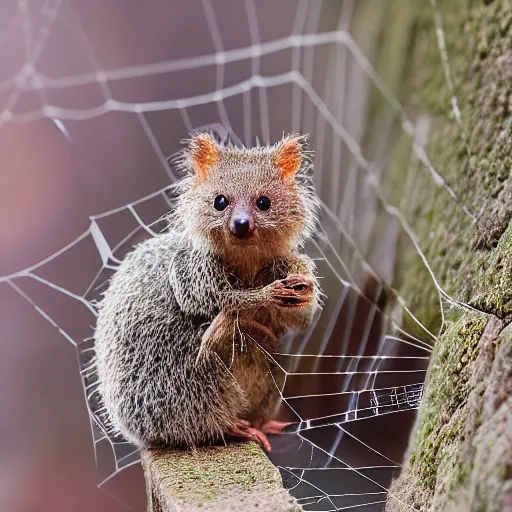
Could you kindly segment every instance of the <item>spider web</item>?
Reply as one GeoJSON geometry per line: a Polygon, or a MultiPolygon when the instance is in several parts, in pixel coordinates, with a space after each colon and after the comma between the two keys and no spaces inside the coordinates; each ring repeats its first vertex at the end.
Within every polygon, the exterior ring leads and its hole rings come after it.
{"type": "MultiPolygon", "coordinates": [[[[17,72],[0,80],[0,128],[9,123],[30,124],[42,119],[51,120],[70,146],[76,144],[73,134],[76,124],[114,123],[115,116],[131,117],[154,158],[146,171],[164,176],[161,187],[130,202],[91,217],[88,229],[52,256],[0,280],[15,290],[68,341],[76,347],[97,460],[103,488],[125,468],[139,463],[139,453],[131,444],[108,435],[87,366],[94,352],[94,326],[97,302],[108,280],[133,245],[166,229],[162,217],[173,206],[175,175],[167,160],[188,132],[199,127],[210,129],[219,139],[249,146],[274,142],[285,132],[309,132],[316,155],[315,182],[322,203],[321,228],[306,250],[316,260],[326,300],[324,310],[306,332],[287,335],[274,357],[285,377],[280,392],[283,404],[296,421],[284,435],[274,439],[271,460],[280,468],[285,484],[306,510],[382,510],[388,497],[390,480],[398,472],[412,422],[420,401],[430,351],[445,323],[445,311],[466,306],[442,290],[421,248],[427,241],[418,239],[407,221],[418,190],[425,187],[447,195],[465,212],[470,226],[474,218],[429,160],[424,148],[429,136],[429,119],[423,118],[413,121],[360,48],[350,27],[356,1],[331,2],[293,1],[280,10],[279,27],[270,34],[262,27],[274,14],[272,4],[246,0],[234,8],[247,25],[247,44],[227,43],[226,5],[208,0],[186,3],[208,43],[194,55],[180,56],[118,66],[105,66],[100,55],[103,48],[83,27],[80,12],[70,3],[48,0],[35,5],[19,0],[13,20],[0,34],[1,46],[22,31],[26,45],[25,62],[17,72]],[[440,331],[431,333],[393,287],[397,253],[408,250],[416,252],[439,293],[440,331]],[[388,185],[393,128],[410,138],[411,161],[403,195],[395,199],[388,185]],[[69,62],[48,71],[37,65],[52,34],[59,29],[61,41],[72,42],[83,59],[86,71],[65,72],[69,62]],[[368,96],[377,94],[386,105],[382,133],[370,144],[363,144],[368,96]],[[66,261],[72,262],[78,253],[90,255],[90,268],[85,269],[82,287],[59,281],[58,267],[66,261]],[[71,301],[77,316],[63,318],[54,300],[71,301]],[[391,435],[397,424],[404,424],[398,437],[391,435]]],[[[455,119],[460,121],[439,14],[432,0],[439,46],[455,119]]]]}

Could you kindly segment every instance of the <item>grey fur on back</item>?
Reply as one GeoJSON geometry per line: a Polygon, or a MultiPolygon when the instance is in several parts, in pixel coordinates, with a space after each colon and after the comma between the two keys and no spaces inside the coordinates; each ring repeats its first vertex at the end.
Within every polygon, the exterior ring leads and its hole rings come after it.
{"type": "MultiPolygon", "coordinates": [[[[103,399],[112,427],[136,445],[195,445],[216,440],[231,426],[247,405],[242,391],[225,365],[215,353],[196,363],[196,357],[206,325],[218,312],[213,301],[202,310],[192,313],[183,311],[178,305],[170,283],[170,263],[179,248],[179,235],[173,232],[145,241],[128,255],[113,278],[101,306],[96,331],[96,364],[99,380],[99,392],[103,399]]],[[[205,269],[205,278],[215,279],[212,272],[205,269]]],[[[204,283],[204,288],[208,290],[208,283],[204,283]]]]}

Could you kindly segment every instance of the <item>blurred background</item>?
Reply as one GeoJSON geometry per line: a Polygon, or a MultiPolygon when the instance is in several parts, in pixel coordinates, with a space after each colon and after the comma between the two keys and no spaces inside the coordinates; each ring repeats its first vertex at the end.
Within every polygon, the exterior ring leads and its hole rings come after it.
{"type": "MultiPolygon", "coordinates": [[[[380,286],[394,284],[396,250],[417,252],[386,205],[405,208],[411,197],[385,183],[395,170],[392,157],[403,140],[396,133],[408,136],[406,159],[410,159],[412,139],[420,146],[429,129],[423,122],[409,123],[396,97],[405,94],[400,79],[404,65],[403,53],[414,30],[414,1],[379,2],[284,0],[188,0],[140,2],[136,0],[5,0],[0,5],[0,272],[0,380],[0,510],[12,512],[52,511],[90,511],[145,510],[144,483],[139,465],[133,465],[109,483],[109,491],[97,489],[99,479],[75,346],[92,335],[93,313],[79,300],[70,300],[70,293],[82,298],[106,263],[96,242],[87,236],[74,242],[91,228],[91,217],[120,208],[166,187],[175,179],[165,159],[177,150],[190,129],[213,124],[236,135],[245,144],[276,142],[284,132],[307,131],[317,155],[315,181],[328,214],[324,226],[329,242],[324,248],[337,255],[340,276],[356,288],[362,288],[370,269],[380,286]],[[70,248],[35,271],[37,278],[25,271],[70,244],[70,248]],[[394,16],[397,20],[391,42],[383,37],[394,16]],[[375,61],[387,51],[385,65],[375,61]],[[120,504],[109,493],[123,498],[120,504]]],[[[366,423],[358,433],[400,463],[415,413],[407,410],[377,424],[366,423]],[[379,443],[371,437],[377,427],[381,436],[379,443]]],[[[125,208],[97,221],[111,249],[138,225],[133,213],[125,208]]],[[[164,196],[136,211],[145,224],[155,220],[168,208],[164,196]]],[[[421,384],[427,361],[422,361],[410,371],[422,371],[414,379],[397,381],[394,385],[421,384]]],[[[327,283],[331,290],[330,313],[341,315],[336,285],[327,283]]],[[[368,313],[360,312],[360,336],[367,336],[368,313]]],[[[428,343],[433,340],[428,331],[415,325],[414,334],[428,343]]],[[[412,174],[406,178],[421,187],[426,183],[412,174]]],[[[348,315],[350,324],[356,316],[353,306],[348,315]]],[[[324,335],[329,323],[329,313],[324,317],[324,335]]],[[[408,355],[395,346],[393,355],[408,355]]],[[[396,307],[392,315],[408,315],[396,307]]],[[[391,472],[381,482],[388,487],[391,472]]],[[[347,332],[342,321],[337,331],[347,332]]],[[[347,304],[361,300],[355,295],[347,304]]]]}

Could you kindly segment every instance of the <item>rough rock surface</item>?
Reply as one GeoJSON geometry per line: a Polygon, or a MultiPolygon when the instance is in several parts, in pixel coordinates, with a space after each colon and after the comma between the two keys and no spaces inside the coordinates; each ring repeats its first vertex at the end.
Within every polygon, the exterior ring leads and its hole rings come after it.
{"type": "MultiPolygon", "coordinates": [[[[426,150],[434,166],[457,197],[457,201],[447,193],[445,187],[416,186],[417,200],[407,213],[408,220],[415,232],[440,286],[450,295],[473,307],[476,311],[456,311],[447,315],[438,341],[433,350],[425,393],[402,473],[392,486],[386,511],[477,512],[512,511],[512,336],[508,324],[512,317],[512,149],[512,3],[508,0],[438,0],[429,3],[419,17],[411,53],[409,75],[411,93],[410,108],[429,119],[430,134],[426,150]],[[448,67],[453,86],[450,91],[439,49],[440,32],[444,40],[448,67]],[[438,27],[434,23],[433,4],[438,16],[438,27]]],[[[403,256],[399,292],[434,333],[441,326],[438,291],[416,253],[403,256]]]]}
{"type": "Polygon", "coordinates": [[[302,509],[283,487],[279,472],[255,443],[234,443],[227,446],[207,447],[191,451],[144,451],[142,457],[149,498],[148,512],[183,512],[199,510],[204,512],[227,511],[257,511],[300,512],[302,509]]]}

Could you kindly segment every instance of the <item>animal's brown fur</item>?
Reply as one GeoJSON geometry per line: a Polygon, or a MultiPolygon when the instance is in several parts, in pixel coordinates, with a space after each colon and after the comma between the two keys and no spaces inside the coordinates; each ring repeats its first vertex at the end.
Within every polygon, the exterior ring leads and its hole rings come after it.
{"type": "Polygon", "coordinates": [[[277,386],[282,378],[269,353],[276,349],[276,337],[289,328],[306,328],[319,305],[319,292],[313,261],[299,251],[315,228],[318,203],[312,181],[312,163],[305,136],[295,135],[286,137],[274,146],[248,149],[220,145],[205,133],[193,135],[178,160],[186,175],[180,180],[177,206],[169,216],[169,231],[141,244],[125,258],[101,302],[95,340],[98,387],[112,429],[138,445],[192,446],[213,442],[221,438],[241,419],[248,419],[256,428],[272,415],[279,397],[277,386]],[[230,220],[241,212],[250,217],[254,228],[251,238],[240,240],[230,230],[230,220]],[[222,193],[230,203],[222,212],[214,208],[214,198],[222,193]],[[257,208],[256,199],[261,195],[268,197],[272,204],[266,212],[257,208]]]}

